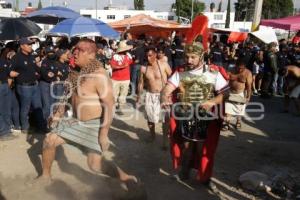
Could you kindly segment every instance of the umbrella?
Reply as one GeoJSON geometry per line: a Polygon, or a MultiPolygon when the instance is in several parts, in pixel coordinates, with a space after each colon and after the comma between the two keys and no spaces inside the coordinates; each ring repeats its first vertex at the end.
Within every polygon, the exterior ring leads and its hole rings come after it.
{"type": "Polygon", "coordinates": [[[37,35],[41,30],[41,29],[38,25],[31,21],[27,19],[23,18],[6,18],[0,20],[0,40],[17,40],[23,37],[27,37],[37,35]]]}
{"type": "Polygon", "coordinates": [[[57,24],[54,28],[49,31],[48,35],[57,36],[66,36],[70,37],[79,36],[83,37],[86,36],[99,36],[111,38],[115,38],[119,37],[119,33],[115,30],[105,23],[99,20],[89,18],[85,17],[77,17],[79,18],[71,19],[67,19],[57,24]]]}
{"type": "Polygon", "coordinates": [[[26,17],[31,20],[37,23],[48,24],[56,24],[63,20],[71,18],[75,18],[80,17],[80,14],[71,9],[63,7],[57,6],[54,6],[50,7],[46,7],[28,14],[26,17]]]}

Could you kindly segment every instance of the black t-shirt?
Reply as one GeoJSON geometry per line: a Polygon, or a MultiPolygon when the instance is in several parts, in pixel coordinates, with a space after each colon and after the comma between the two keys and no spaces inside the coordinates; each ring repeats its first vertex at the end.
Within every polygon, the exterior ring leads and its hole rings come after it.
{"type": "Polygon", "coordinates": [[[296,66],[300,67],[300,53],[298,52],[294,52],[294,51],[290,53],[289,57],[291,61],[292,66],[293,65],[297,65],[296,66]]]}
{"type": "Polygon", "coordinates": [[[175,51],[174,56],[173,54],[174,58],[175,59],[184,59],[184,47],[181,45],[177,45],[172,47],[173,51],[175,51]]]}
{"type": "Polygon", "coordinates": [[[278,67],[280,68],[284,68],[285,66],[289,65],[290,61],[289,62],[288,54],[283,52],[278,52],[278,57],[277,55],[278,59],[278,67]]]}
{"type": "Polygon", "coordinates": [[[66,63],[62,63],[58,61],[57,62],[56,64],[58,72],[59,72],[62,74],[60,75],[57,74],[57,76],[58,80],[63,81],[65,81],[68,77],[70,70],[69,65],[66,63]]]}
{"type": "Polygon", "coordinates": [[[221,49],[219,48],[213,48],[211,52],[212,60],[213,63],[217,63],[218,64],[223,63],[224,59],[223,53],[221,49]]]}
{"type": "Polygon", "coordinates": [[[136,48],[133,52],[133,53],[135,60],[138,60],[137,64],[145,65],[143,64],[145,64],[145,48],[144,46],[140,46],[136,48]]]}
{"type": "Polygon", "coordinates": [[[55,60],[51,60],[51,59],[46,58],[42,61],[41,70],[41,80],[44,81],[48,82],[49,83],[57,80],[57,78],[56,76],[58,72],[57,62],[55,60]],[[49,77],[48,74],[50,72],[51,72],[55,75],[53,77],[49,77]]]}
{"type": "Polygon", "coordinates": [[[7,60],[1,59],[0,60],[0,82],[7,82],[7,81],[9,77],[10,70],[9,63],[7,60]]]}
{"type": "Polygon", "coordinates": [[[19,74],[15,79],[15,80],[17,84],[28,83],[34,83],[36,80],[37,82],[37,74],[38,74],[40,69],[39,68],[36,64],[35,57],[32,55],[26,55],[21,52],[19,52],[12,58],[11,65],[11,70],[14,71],[18,72],[19,74]]]}

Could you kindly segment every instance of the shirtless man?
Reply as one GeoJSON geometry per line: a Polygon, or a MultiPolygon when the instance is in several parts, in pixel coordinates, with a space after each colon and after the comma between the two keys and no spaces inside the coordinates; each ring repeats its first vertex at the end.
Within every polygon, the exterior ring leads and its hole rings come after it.
{"type": "Polygon", "coordinates": [[[251,96],[252,80],[252,75],[251,71],[247,69],[245,64],[243,60],[239,59],[236,63],[236,68],[233,72],[229,72],[229,82],[230,90],[228,99],[225,102],[225,118],[222,130],[226,132],[229,128],[229,125],[231,118],[232,115],[237,116],[236,128],[239,129],[241,128],[241,118],[245,113],[246,103],[249,102],[251,96]]]}
{"type": "Polygon", "coordinates": [[[284,90],[285,94],[284,103],[284,112],[289,112],[290,99],[292,99],[296,106],[297,112],[296,116],[297,115],[300,116],[300,73],[300,69],[298,66],[290,65],[279,71],[279,75],[285,77],[285,83],[284,90]]]}
{"type": "Polygon", "coordinates": [[[168,58],[165,54],[164,49],[161,45],[161,47],[158,47],[157,52],[157,56],[159,61],[166,62],[168,63],[168,58]]]}
{"type": "Polygon", "coordinates": [[[71,95],[71,101],[70,106],[74,116],[63,118],[66,108],[66,101],[68,97],[65,97],[65,101],[60,103],[50,119],[49,124],[55,130],[47,135],[44,141],[43,147],[42,158],[43,173],[39,180],[51,180],[51,166],[54,160],[55,156],[56,147],[65,143],[71,141],[87,148],[88,152],[87,161],[89,167],[93,172],[106,174],[112,176],[116,176],[122,181],[132,180],[136,182],[136,178],[127,174],[106,157],[109,146],[108,132],[113,118],[114,97],[113,96],[112,84],[100,62],[96,60],[96,44],[91,39],[81,39],[74,49],[75,64],[80,67],[80,72],[71,71],[67,80],[70,84],[68,88],[71,95]]]}
{"type": "Polygon", "coordinates": [[[160,95],[162,88],[166,85],[168,78],[172,72],[170,67],[167,62],[159,61],[157,58],[157,53],[155,47],[149,47],[146,51],[148,62],[148,66],[142,66],[140,71],[141,75],[139,80],[138,89],[137,103],[139,103],[141,94],[143,90],[145,83],[146,87],[145,106],[146,115],[151,136],[150,137],[150,142],[154,141],[155,137],[155,124],[161,120],[163,123],[163,149],[167,148],[166,147],[167,127],[165,122],[164,115],[162,118],[160,99],[160,95]]]}

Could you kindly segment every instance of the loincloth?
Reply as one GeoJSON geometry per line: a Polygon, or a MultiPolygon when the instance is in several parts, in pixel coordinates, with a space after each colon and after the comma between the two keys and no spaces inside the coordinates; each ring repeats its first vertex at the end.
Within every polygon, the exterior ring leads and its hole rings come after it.
{"type": "MultiPolygon", "coordinates": [[[[246,104],[238,103],[239,102],[227,101],[229,100],[225,101],[225,113],[228,114],[238,116],[243,116],[245,113],[246,104]]],[[[244,92],[243,92],[236,94],[230,93],[230,95],[234,95],[237,96],[244,98],[245,98],[244,92]]]]}
{"type": "Polygon", "coordinates": [[[63,118],[60,122],[57,128],[54,130],[56,134],[66,140],[84,147],[88,149],[89,150],[93,150],[99,153],[103,152],[102,151],[99,144],[98,139],[99,131],[102,124],[101,123],[101,119],[95,119],[87,121],[81,121],[75,118],[71,118],[69,119],[63,118]]]}
{"type": "Polygon", "coordinates": [[[145,101],[145,111],[146,117],[148,121],[153,123],[164,122],[164,113],[162,112],[160,100],[160,93],[154,93],[146,92],[145,101]]]}

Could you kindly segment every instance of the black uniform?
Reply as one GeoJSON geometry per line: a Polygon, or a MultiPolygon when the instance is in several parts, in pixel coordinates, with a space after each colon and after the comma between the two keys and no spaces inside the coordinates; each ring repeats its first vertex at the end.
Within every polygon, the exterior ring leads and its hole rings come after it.
{"type": "Polygon", "coordinates": [[[11,65],[11,70],[15,71],[19,73],[19,75],[15,78],[16,84],[25,85],[32,85],[36,84],[37,79],[40,71],[40,69],[36,64],[35,57],[32,55],[26,55],[21,52],[19,52],[12,58],[11,65]]]}
{"type": "Polygon", "coordinates": [[[10,65],[8,61],[3,59],[0,59],[0,84],[7,83],[8,83],[9,74],[11,70],[10,71],[10,66],[8,65],[10,65]]]}
{"type": "Polygon", "coordinates": [[[54,60],[50,60],[52,59],[45,58],[42,62],[41,68],[40,72],[41,70],[41,80],[44,81],[48,83],[50,83],[57,80],[56,73],[57,75],[58,71],[57,62],[54,60]],[[48,76],[49,72],[55,73],[54,74],[53,78],[48,76]]]}
{"type": "Polygon", "coordinates": [[[10,90],[8,84],[9,72],[10,72],[9,68],[9,64],[6,60],[2,59],[0,59],[0,137],[6,135],[10,133],[10,124],[11,126],[10,119],[11,115],[10,108],[11,106],[10,93],[11,95],[10,90]]]}
{"type": "Polygon", "coordinates": [[[57,80],[61,81],[65,81],[67,78],[70,71],[70,69],[69,65],[65,63],[58,62],[56,63],[57,69],[57,71],[61,73],[61,75],[57,74],[57,80]]]}

